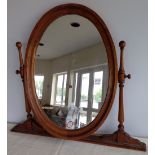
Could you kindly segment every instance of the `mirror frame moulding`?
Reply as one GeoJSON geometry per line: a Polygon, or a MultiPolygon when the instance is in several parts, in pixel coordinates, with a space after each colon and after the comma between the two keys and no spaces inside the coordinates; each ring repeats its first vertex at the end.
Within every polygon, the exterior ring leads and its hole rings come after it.
{"type": "Polygon", "coordinates": [[[57,6],[50,10],[41,17],[34,28],[30,36],[27,47],[24,65],[24,81],[23,79],[24,84],[25,94],[29,105],[32,109],[34,116],[39,123],[49,134],[59,138],[68,139],[74,139],[72,140],[81,139],[87,137],[92,134],[103,124],[107,117],[112,107],[116,91],[118,78],[118,70],[116,53],[114,44],[112,38],[108,29],[104,22],[94,11],[87,7],[79,4],[68,3],[70,4],[65,4],[57,6]],[[109,77],[108,82],[107,94],[102,107],[100,111],[96,117],[91,123],[84,127],[79,129],[74,130],[70,130],[64,129],[60,127],[50,120],[43,111],[40,106],[36,93],[34,80],[35,58],[36,52],[41,38],[46,29],[52,22],[58,18],[67,15],[71,15],[69,14],[74,14],[79,15],[86,18],[92,22],[97,29],[100,35],[105,46],[108,60],[109,77]]]}

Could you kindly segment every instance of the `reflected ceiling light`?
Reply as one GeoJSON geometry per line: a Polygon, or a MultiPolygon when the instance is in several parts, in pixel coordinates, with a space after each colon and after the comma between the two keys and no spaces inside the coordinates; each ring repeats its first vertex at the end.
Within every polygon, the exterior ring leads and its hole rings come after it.
{"type": "Polygon", "coordinates": [[[44,46],[44,43],[39,43],[39,46],[44,46]]]}
{"type": "Polygon", "coordinates": [[[77,22],[72,22],[71,25],[73,27],[80,27],[80,24],[77,22]]]}

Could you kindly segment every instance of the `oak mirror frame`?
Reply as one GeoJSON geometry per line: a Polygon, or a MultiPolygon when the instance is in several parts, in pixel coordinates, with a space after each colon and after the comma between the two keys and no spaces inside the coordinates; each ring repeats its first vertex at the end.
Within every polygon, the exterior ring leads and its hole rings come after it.
{"type": "Polygon", "coordinates": [[[79,4],[63,4],[65,5],[60,5],[53,8],[43,15],[34,28],[30,36],[27,47],[26,51],[26,55],[24,65],[24,85],[25,93],[28,103],[31,108],[35,118],[44,129],[50,134],[56,137],[67,139],[81,139],[86,137],[94,133],[103,123],[107,117],[113,104],[113,102],[115,95],[117,84],[118,69],[117,64],[116,53],[113,41],[109,31],[106,25],[100,17],[93,11],[87,7],[79,4]],[[78,15],[86,18],[94,24],[98,31],[106,48],[106,52],[108,60],[108,68],[109,72],[108,79],[108,86],[105,99],[100,111],[96,117],[91,123],[84,127],[79,129],[73,130],[69,130],[61,128],[49,119],[40,107],[37,95],[36,94],[34,78],[35,58],[37,48],[40,42],[42,36],[49,25],[56,19],[65,15],[71,15],[73,14],[78,15]]]}

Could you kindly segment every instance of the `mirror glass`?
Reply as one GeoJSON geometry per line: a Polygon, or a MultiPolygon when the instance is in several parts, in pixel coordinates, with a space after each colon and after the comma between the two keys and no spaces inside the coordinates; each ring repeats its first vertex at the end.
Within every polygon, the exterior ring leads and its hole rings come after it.
{"type": "Polygon", "coordinates": [[[93,121],[99,112],[104,102],[107,91],[108,81],[108,64],[105,46],[98,31],[94,25],[87,19],[81,16],[77,15],[66,15],[57,19],[48,26],[43,35],[38,46],[35,59],[35,75],[34,77],[36,89],[36,93],[41,107],[51,121],[54,121],[57,125],[61,127],[69,130],[73,130],[81,128],[87,125],[93,121]]]}

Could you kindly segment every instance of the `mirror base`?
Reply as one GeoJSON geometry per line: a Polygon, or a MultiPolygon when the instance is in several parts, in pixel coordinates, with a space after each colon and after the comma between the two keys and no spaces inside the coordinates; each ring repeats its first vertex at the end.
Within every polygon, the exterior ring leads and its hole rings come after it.
{"type": "MultiPolygon", "coordinates": [[[[110,146],[123,148],[130,149],[138,150],[142,151],[146,151],[146,144],[142,142],[141,142],[137,139],[133,138],[127,133],[123,130],[118,129],[117,131],[112,134],[94,135],[89,136],[86,138],[78,140],[75,141],[77,141],[90,143],[104,145],[110,146]]],[[[46,132],[38,123],[33,117],[29,118],[25,121],[24,122],[17,125],[10,130],[13,132],[18,132],[28,134],[30,134],[44,136],[54,137],[46,132]]]]}
{"type": "Polygon", "coordinates": [[[139,140],[132,137],[127,133],[124,131],[117,130],[117,131],[112,134],[95,135],[92,135],[87,138],[84,139],[84,142],[90,142],[91,140],[91,143],[99,144],[104,145],[110,146],[123,148],[136,150],[145,151],[146,151],[146,144],[140,141],[139,140]]]}
{"type": "Polygon", "coordinates": [[[32,118],[29,118],[25,121],[22,123],[18,124],[11,129],[12,132],[18,132],[28,134],[40,135],[45,136],[50,136],[37,122],[36,120],[31,117],[32,118]]]}

